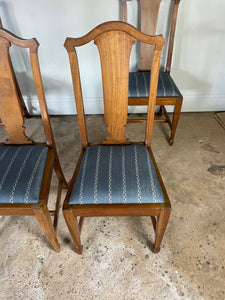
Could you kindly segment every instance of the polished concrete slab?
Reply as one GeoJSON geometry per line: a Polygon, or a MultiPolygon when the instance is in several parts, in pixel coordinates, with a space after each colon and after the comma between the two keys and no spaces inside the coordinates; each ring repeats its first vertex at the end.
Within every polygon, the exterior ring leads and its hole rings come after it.
{"type": "MultiPolygon", "coordinates": [[[[168,129],[166,124],[155,124],[152,148],[172,204],[172,215],[159,254],[153,254],[149,248],[154,236],[150,218],[144,217],[99,218],[85,218],[82,233],[84,249],[82,257],[76,254],[67,228],[61,212],[59,217],[58,237],[61,244],[61,252],[58,254],[54,252],[34,217],[0,217],[0,299],[111,299],[139,299],[164,300],[187,299],[194,300],[225,299],[225,243],[224,239],[225,225],[225,132],[215,118],[214,113],[183,113],[180,119],[173,148],[168,146],[168,129]]],[[[71,178],[80,149],[78,128],[75,116],[51,117],[59,155],[67,181],[71,178]]],[[[97,135],[102,139],[105,135],[105,129],[102,129],[103,116],[87,116],[90,140],[94,141],[97,135]]],[[[144,124],[128,124],[127,131],[130,138],[137,141],[144,138],[144,124]]],[[[34,139],[43,136],[39,118],[33,118],[25,122],[32,127],[28,130],[34,139]]],[[[49,206],[53,206],[56,182],[54,177],[49,206]]],[[[0,127],[0,135],[4,137],[4,129],[0,127]]]]}

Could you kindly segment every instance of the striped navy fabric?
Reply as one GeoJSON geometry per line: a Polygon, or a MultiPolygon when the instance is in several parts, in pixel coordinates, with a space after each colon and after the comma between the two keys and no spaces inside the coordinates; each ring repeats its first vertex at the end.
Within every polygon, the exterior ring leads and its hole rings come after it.
{"type": "Polygon", "coordinates": [[[0,203],[38,203],[44,170],[48,151],[48,147],[44,146],[30,145],[4,145],[0,147],[0,203]]]}
{"type": "Polygon", "coordinates": [[[92,204],[131,203],[163,203],[165,202],[162,190],[157,177],[155,169],[150,156],[146,147],[141,145],[130,145],[120,146],[115,145],[111,146],[95,146],[87,147],[81,165],[69,202],[69,204],[92,204]]]}
{"type": "MultiPolygon", "coordinates": [[[[130,72],[129,75],[129,97],[148,97],[149,95],[149,88],[151,72],[147,72],[130,72]]],[[[180,94],[177,88],[173,82],[169,74],[165,72],[159,72],[159,77],[157,93],[157,97],[176,97],[180,96],[180,94]]]]}

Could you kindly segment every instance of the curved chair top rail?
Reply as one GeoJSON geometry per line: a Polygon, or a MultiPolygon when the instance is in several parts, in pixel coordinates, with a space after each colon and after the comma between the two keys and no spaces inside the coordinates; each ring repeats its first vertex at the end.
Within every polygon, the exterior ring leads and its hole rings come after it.
{"type": "Polygon", "coordinates": [[[64,44],[64,46],[67,50],[68,51],[73,51],[73,47],[78,47],[86,44],[93,40],[99,35],[105,32],[110,31],[123,31],[131,35],[136,39],[140,40],[142,42],[149,44],[156,45],[156,47],[158,47],[162,48],[165,42],[163,35],[151,36],[148,35],[143,33],[138,30],[133,26],[124,22],[116,21],[109,21],[97,26],[95,28],[85,35],[79,38],[67,38],[64,44]]]}
{"type": "Polygon", "coordinates": [[[2,28],[0,28],[0,38],[4,38],[5,39],[11,43],[17,46],[24,48],[28,48],[33,52],[37,52],[37,48],[39,47],[39,43],[38,42],[35,38],[29,39],[24,39],[20,38],[6,30],[2,28]]]}

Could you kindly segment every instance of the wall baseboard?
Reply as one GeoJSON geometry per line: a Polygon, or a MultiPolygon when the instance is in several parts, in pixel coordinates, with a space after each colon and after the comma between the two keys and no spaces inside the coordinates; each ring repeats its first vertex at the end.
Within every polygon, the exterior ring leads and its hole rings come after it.
{"type": "MultiPolygon", "coordinates": [[[[183,101],[182,112],[193,112],[216,111],[225,111],[225,95],[197,95],[185,95],[183,101]]],[[[74,98],[63,98],[61,99],[47,99],[47,104],[50,115],[71,115],[76,114],[76,110],[75,105],[74,98]]],[[[84,98],[85,114],[103,114],[103,107],[102,98],[84,98]]],[[[39,115],[40,113],[38,106],[37,98],[35,99],[24,99],[26,105],[29,111],[33,115],[39,115]]],[[[144,113],[148,110],[146,107],[142,107],[129,107],[129,113],[144,113]]],[[[167,106],[167,111],[172,112],[173,110],[173,106],[167,106]]]]}

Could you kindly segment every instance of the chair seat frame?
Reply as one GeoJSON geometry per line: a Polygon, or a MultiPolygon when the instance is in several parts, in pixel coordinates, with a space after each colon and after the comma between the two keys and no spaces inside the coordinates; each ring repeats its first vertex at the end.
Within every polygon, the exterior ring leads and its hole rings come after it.
{"type": "MultiPolygon", "coordinates": [[[[154,204],[150,203],[134,204],[129,203],[125,204],[69,204],[69,202],[73,187],[77,177],[82,160],[85,150],[82,150],[74,173],[72,178],[70,184],[63,207],[63,211],[66,222],[72,238],[76,246],[76,250],[77,254],[82,254],[83,248],[80,237],[83,224],[84,218],[89,217],[112,217],[116,216],[120,217],[125,216],[125,217],[132,216],[150,216],[153,225],[154,231],[156,236],[154,245],[152,251],[157,254],[160,250],[160,245],[169,220],[170,215],[171,211],[171,204],[166,190],[154,157],[152,151],[150,147],[148,147],[149,154],[153,162],[161,188],[163,192],[165,203],[158,204],[154,204]]],[[[90,147],[93,144],[89,144],[90,147]]]]}

